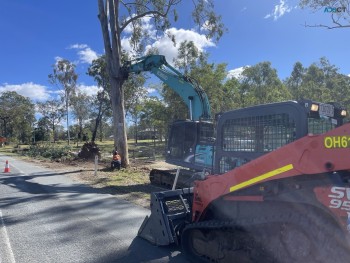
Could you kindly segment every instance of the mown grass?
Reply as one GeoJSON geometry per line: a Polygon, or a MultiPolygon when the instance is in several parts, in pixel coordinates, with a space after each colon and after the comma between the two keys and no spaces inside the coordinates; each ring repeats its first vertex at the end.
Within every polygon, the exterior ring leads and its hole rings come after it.
{"type": "Polygon", "coordinates": [[[90,174],[84,174],[83,177],[88,180],[89,184],[95,187],[99,188],[108,193],[115,195],[121,196],[125,199],[133,202],[137,204],[145,207],[149,207],[150,199],[150,193],[159,190],[152,186],[149,181],[149,174],[150,170],[144,162],[143,163],[138,160],[131,160],[131,166],[127,169],[116,170],[112,171],[109,167],[98,171],[97,177],[93,176],[93,172],[91,170],[90,174]]]}

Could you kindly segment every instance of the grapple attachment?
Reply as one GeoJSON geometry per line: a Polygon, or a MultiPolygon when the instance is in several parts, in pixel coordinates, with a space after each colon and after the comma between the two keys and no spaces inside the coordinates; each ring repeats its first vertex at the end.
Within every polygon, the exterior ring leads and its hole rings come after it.
{"type": "Polygon", "coordinates": [[[191,214],[191,208],[193,188],[183,188],[178,190],[159,192],[155,192],[151,194],[151,214],[145,218],[138,232],[138,236],[143,238],[155,245],[162,246],[168,245],[174,243],[178,244],[178,234],[185,222],[190,220],[191,214]]]}

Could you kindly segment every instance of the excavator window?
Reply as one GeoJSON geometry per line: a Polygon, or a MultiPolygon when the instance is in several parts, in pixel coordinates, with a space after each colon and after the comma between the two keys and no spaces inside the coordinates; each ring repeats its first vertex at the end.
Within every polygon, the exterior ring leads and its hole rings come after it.
{"type": "Polygon", "coordinates": [[[183,147],[185,130],[185,126],[183,125],[177,125],[177,123],[171,126],[169,139],[168,146],[168,154],[171,158],[178,159],[182,159],[183,155],[183,147]]]}
{"type": "Polygon", "coordinates": [[[196,139],[196,135],[197,131],[195,122],[187,121],[179,121],[171,125],[168,148],[168,158],[188,162],[193,162],[196,139]]]}
{"type": "Polygon", "coordinates": [[[187,120],[185,121],[177,121],[171,125],[170,130],[166,161],[176,165],[181,165],[189,168],[203,170],[204,167],[211,169],[213,164],[213,145],[215,141],[214,136],[214,127],[213,123],[208,121],[202,122],[196,122],[187,120]]]}
{"type": "Polygon", "coordinates": [[[209,122],[206,123],[202,122],[204,123],[200,123],[199,130],[199,143],[209,143],[214,141],[214,128],[213,123],[209,122]]]}

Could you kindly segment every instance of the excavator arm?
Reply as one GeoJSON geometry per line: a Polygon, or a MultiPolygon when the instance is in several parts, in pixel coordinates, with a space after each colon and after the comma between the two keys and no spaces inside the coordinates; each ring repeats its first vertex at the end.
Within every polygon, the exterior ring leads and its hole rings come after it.
{"type": "Polygon", "coordinates": [[[190,115],[190,119],[195,121],[202,120],[211,120],[211,113],[210,106],[207,95],[201,87],[192,79],[186,76],[168,64],[164,56],[160,55],[149,55],[135,60],[126,62],[123,67],[124,75],[126,79],[130,73],[134,73],[138,74],[142,72],[148,71],[152,73],[171,88],[175,92],[181,97],[189,109],[190,115]]]}

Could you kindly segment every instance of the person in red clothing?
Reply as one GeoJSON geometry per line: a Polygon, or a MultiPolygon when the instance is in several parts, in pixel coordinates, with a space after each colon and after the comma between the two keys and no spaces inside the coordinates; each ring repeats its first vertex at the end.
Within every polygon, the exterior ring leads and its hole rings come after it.
{"type": "Polygon", "coordinates": [[[121,157],[117,151],[114,151],[113,156],[113,158],[111,164],[111,168],[113,169],[117,168],[115,169],[120,170],[121,166],[121,157]]]}

